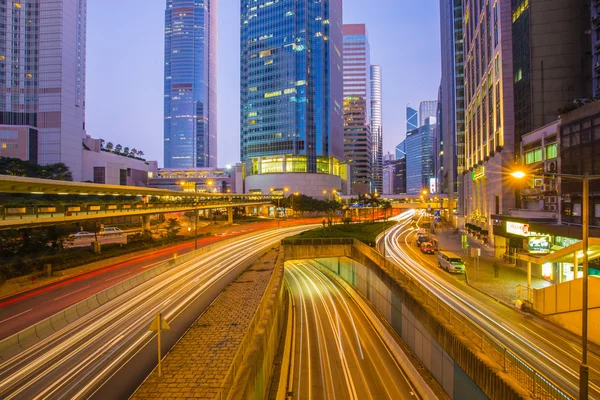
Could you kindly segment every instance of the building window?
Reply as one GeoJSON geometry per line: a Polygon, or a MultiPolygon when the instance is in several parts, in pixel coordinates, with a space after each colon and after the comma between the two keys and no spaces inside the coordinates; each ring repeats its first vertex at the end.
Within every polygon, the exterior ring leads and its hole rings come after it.
{"type": "Polygon", "coordinates": [[[127,184],[127,169],[120,169],[119,184],[123,186],[126,186],[127,184]]]}
{"type": "Polygon", "coordinates": [[[93,182],[97,184],[105,184],[105,167],[94,167],[93,170],[93,182]]]}
{"type": "Polygon", "coordinates": [[[558,147],[556,143],[554,143],[547,146],[546,147],[546,159],[550,159],[555,158],[558,156],[558,147]]]}
{"type": "Polygon", "coordinates": [[[525,153],[525,163],[527,164],[531,164],[542,161],[542,149],[537,149],[525,153]]]}
{"type": "Polygon", "coordinates": [[[495,214],[498,215],[500,214],[500,199],[499,195],[495,195],[495,214]]]}

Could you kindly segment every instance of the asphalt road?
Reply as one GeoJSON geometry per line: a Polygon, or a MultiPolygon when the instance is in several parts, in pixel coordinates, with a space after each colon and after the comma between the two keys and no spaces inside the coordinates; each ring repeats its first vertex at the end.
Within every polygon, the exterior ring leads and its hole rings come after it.
{"type": "MultiPolygon", "coordinates": [[[[53,283],[11,296],[0,300],[0,340],[18,332],[65,309],[74,304],[135,275],[143,272],[159,263],[173,258],[173,254],[183,255],[194,250],[194,241],[174,245],[142,256],[132,257],[129,261],[120,262],[102,269],[88,272],[59,282],[53,283]]],[[[203,247],[227,238],[233,237],[248,233],[277,227],[277,222],[264,222],[266,223],[247,224],[220,229],[218,234],[211,237],[198,239],[198,246],[203,247]]],[[[315,222],[310,219],[283,221],[280,226],[287,226],[315,222]]]]}
{"type": "Polygon", "coordinates": [[[301,262],[291,262],[286,264],[285,279],[291,291],[293,300],[293,326],[291,383],[293,399],[416,399],[417,395],[401,368],[363,311],[346,291],[324,274],[309,264],[301,262]]]}
{"type": "Polygon", "coordinates": [[[216,249],[170,270],[114,299],[84,316],[53,335],[0,365],[0,398],[4,400],[15,399],[76,399],[93,397],[97,391],[106,393],[95,398],[126,398],[156,364],[156,333],[147,331],[152,318],[160,311],[171,326],[172,330],[163,332],[163,355],[204,309],[195,306],[197,299],[208,296],[205,306],[217,296],[223,286],[234,277],[231,272],[238,270],[240,265],[262,251],[278,243],[283,237],[301,232],[307,227],[289,227],[251,234],[225,247],[216,249]],[[135,359],[140,355],[146,360],[149,353],[154,363],[141,362],[135,359]],[[180,319],[187,314],[185,321],[180,319]]]}
{"type": "MultiPolygon", "coordinates": [[[[467,285],[462,277],[452,275],[437,267],[437,256],[423,255],[413,243],[416,229],[410,228],[410,220],[402,220],[398,225],[390,229],[385,238],[386,255],[399,266],[452,308],[468,317],[492,336],[535,368],[573,397],[577,397],[579,384],[579,364],[581,356],[581,340],[574,335],[557,328],[552,324],[518,311],[498,302],[481,292],[467,285]]],[[[600,360],[597,350],[597,346],[593,346],[588,357],[590,368],[590,384],[589,399],[600,399],[600,360]]],[[[379,248],[383,249],[381,242],[379,248]]]]}

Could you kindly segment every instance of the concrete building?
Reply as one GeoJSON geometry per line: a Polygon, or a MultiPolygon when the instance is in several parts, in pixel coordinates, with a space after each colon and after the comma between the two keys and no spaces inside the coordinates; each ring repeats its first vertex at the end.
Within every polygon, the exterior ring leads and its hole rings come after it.
{"type": "Polygon", "coordinates": [[[217,167],[217,0],[196,1],[192,0],[166,0],[165,21],[164,103],[164,163],[167,168],[217,167]]]}
{"type": "Polygon", "coordinates": [[[462,8],[463,0],[440,0],[441,44],[441,95],[439,101],[440,112],[438,122],[440,142],[443,143],[443,156],[441,160],[439,182],[440,192],[449,194],[449,204],[453,204],[454,195],[458,195],[457,214],[462,215],[464,208],[462,204],[464,198],[462,181],[464,169],[464,131],[465,127],[464,114],[464,54],[462,8]]]}
{"type": "Polygon", "coordinates": [[[437,117],[437,111],[438,105],[436,99],[431,101],[422,101],[419,106],[419,110],[418,114],[419,120],[419,127],[425,125],[428,118],[433,117],[437,117]]]}
{"type": "Polygon", "coordinates": [[[132,186],[141,186],[145,187],[149,186],[149,179],[157,175],[158,169],[158,165],[156,161],[147,161],[132,154],[128,155],[111,151],[102,147],[101,140],[92,138],[88,135],[83,142],[82,157],[82,180],[100,184],[132,186]]]}
{"type": "Polygon", "coordinates": [[[313,1],[284,2],[257,10],[257,3],[252,0],[241,0],[241,155],[246,192],[257,191],[268,193],[271,188],[289,188],[291,192],[299,192],[315,197],[324,197],[322,190],[347,192],[348,169],[340,160],[344,159],[343,81],[342,44],[342,0],[322,0],[317,7],[312,7],[313,1]]]}
{"type": "Polygon", "coordinates": [[[351,166],[351,176],[352,194],[359,194],[371,193],[374,189],[372,185],[372,169],[374,157],[374,147],[373,136],[371,132],[371,107],[372,103],[371,90],[370,51],[367,31],[365,24],[343,24],[343,79],[344,85],[343,89],[344,103],[344,153],[345,161],[351,166]]]}
{"type": "Polygon", "coordinates": [[[30,126],[14,126],[4,125],[0,127],[0,157],[18,158],[22,160],[38,163],[38,130],[30,126]]]}
{"type": "Polygon", "coordinates": [[[406,193],[406,158],[401,158],[403,159],[384,162],[383,170],[383,195],[394,195],[406,193]]]}
{"type": "Polygon", "coordinates": [[[372,181],[374,190],[380,193],[383,191],[382,177],[383,157],[383,130],[382,107],[382,78],[381,67],[378,65],[370,65],[371,104],[371,127],[370,125],[372,140],[372,181]]]}
{"type": "Polygon", "coordinates": [[[436,127],[436,121],[435,117],[429,117],[425,122],[425,124],[417,129],[409,132],[405,140],[406,166],[406,194],[419,194],[423,189],[430,190],[432,180],[435,181],[434,158],[434,142],[436,127]]]}
{"type": "Polygon", "coordinates": [[[506,212],[515,206],[515,198],[513,189],[505,177],[507,172],[514,164],[515,139],[514,130],[513,61],[512,28],[513,18],[510,2],[497,2],[484,5],[479,1],[468,0],[463,3],[465,67],[465,154],[464,199],[466,222],[476,224],[492,233],[491,215],[506,212]]]}
{"type": "MultiPolygon", "coordinates": [[[[0,130],[22,137],[18,141],[28,148],[36,130],[38,141],[38,155],[33,157],[29,148],[29,159],[44,164],[63,162],[69,167],[76,182],[82,179],[82,160],[81,143],[85,136],[86,31],[87,0],[23,0],[18,2],[3,2],[0,6],[0,86],[2,93],[0,97],[0,130]],[[30,142],[25,145],[25,138],[30,142]]],[[[25,148],[20,148],[19,153],[24,154],[25,148]]]]}

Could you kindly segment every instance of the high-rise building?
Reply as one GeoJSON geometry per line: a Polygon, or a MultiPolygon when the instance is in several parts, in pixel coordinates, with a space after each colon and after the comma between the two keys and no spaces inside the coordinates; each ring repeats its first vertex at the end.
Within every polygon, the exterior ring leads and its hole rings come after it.
{"type": "Polygon", "coordinates": [[[407,104],[406,111],[406,134],[411,131],[418,128],[419,124],[418,111],[408,105],[407,104]]]}
{"type": "Polygon", "coordinates": [[[29,154],[29,159],[44,164],[63,162],[70,168],[74,180],[82,180],[82,141],[85,137],[86,30],[87,0],[22,0],[18,2],[1,2],[0,8],[0,85],[2,92],[0,99],[0,130],[3,136],[15,139],[24,134],[29,140],[28,146],[37,145],[38,155],[29,154]]]}
{"type": "Polygon", "coordinates": [[[378,65],[371,65],[370,69],[371,101],[371,134],[373,147],[372,154],[372,180],[374,189],[381,194],[383,188],[382,178],[383,156],[383,131],[382,108],[382,82],[381,67],[378,65]]]}
{"type": "MultiPolygon", "coordinates": [[[[592,65],[589,0],[530,0],[526,1],[512,2],[512,59],[514,79],[514,116],[516,153],[518,153],[521,136],[556,120],[560,110],[570,106],[576,99],[588,99],[592,97],[592,65]]],[[[600,70],[599,64],[595,70],[600,70]]]]}
{"type": "Polygon", "coordinates": [[[383,161],[384,163],[388,161],[395,161],[396,159],[396,158],[395,154],[388,151],[383,157],[383,161]]]}
{"type": "Polygon", "coordinates": [[[167,0],[165,15],[164,107],[164,163],[166,168],[198,168],[217,167],[217,0],[167,0]]]}
{"type": "Polygon", "coordinates": [[[266,7],[258,7],[254,0],[241,0],[241,134],[240,141],[246,192],[259,191],[266,193],[271,189],[289,188],[289,192],[298,192],[323,198],[322,191],[341,190],[347,177],[346,167],[340,163],[344,156],[342,45],[342,0],[323,0],[317,3],[305,0],[275,2],[266,7]]]}
{"type": "Polygon", "coordinates": [[[351,166],[351,172],[352,192],[356,194],[365,194],[373,191],[372,182],[373,143],[370,123],[371,113],[370,52],[367,31],[364,24],[343,24],[343,78],[344,86],[343,90],[344,100],[344,153],[346,162],[351,166]]]}
{"type": "Polygon", "coordinates": [[[492,232],[492,214],[497,214],[514,207],[515,199],[510,180],[506,179],[506,173],[514,164],[514,153],[515,147],[514,124],[513,85],[514,78],[512,64],[513,55],[511,2],[503,1],[483,4],[479,1],[470,0],[463,2],[465,79],[465,150],[464,203],[467,222],[479,225],[483,229],[492,232]]]}
{"type": "Polygon", "coordinates": [[[462,193],[462,181],[464,169],[464,124],[464,59],[463,36],[462,6],[463,0],[440,0],[441,42],[441,85],[440,114],[438,122],[439,132],[438,134],[443,144],[442,170],[439,183],[440,191],[449,195],[449,204],[453,204],[454,193],[458,194],[457,209],[457,214],[462,215],[464,208],[461,204],[464,197],[462,193]]]}
{"type": "Polygon", "coordinates": [[[419,111],[418,115],[419,119],[419,127],[425,125],[428,118],[437,116],[437,109],[438,105],[436,100],[432,100],[430,101],[422,101],[419,106],[419,111]]]}
{"type": "Polygon", "coordinates": [[[424,189],[430,190],[431,179],[435,179],[434,160],[434,142],[436,121],[435,117],[429,117],[421,127],[408,133],[405,142],[406,166],[406,194],[418,194],[424,189]]]}

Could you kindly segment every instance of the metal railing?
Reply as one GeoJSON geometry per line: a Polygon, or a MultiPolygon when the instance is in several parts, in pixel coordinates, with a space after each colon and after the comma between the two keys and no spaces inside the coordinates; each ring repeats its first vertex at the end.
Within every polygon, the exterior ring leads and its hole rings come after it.
{"type": "Polygon", "coordinates": [[[533,299],[533,288],[528,287],[523,285],[517,285],[516,290],[516,298],[519,300],[528,301],[526,302],[532,303],[533,299]]]}
{"type": "Polygon", "coordinates": [[[528,391],[536,398],[547,400],[555,399],[564,400],[570,400],[574,398],[566,393],[555,383],[497,340],[491,336],[472,320],[452,308],[431,291],[393,263],[387,260],[375,250],[355,239],[354,246],[374,261],[391,277],[404,287],[409,289],[419,302],[434,308],[441,317],[444,322],[460,332],[461,336],[473,344],[497,364],[508,374],[518,382],[520,386],[528,391]]]}

